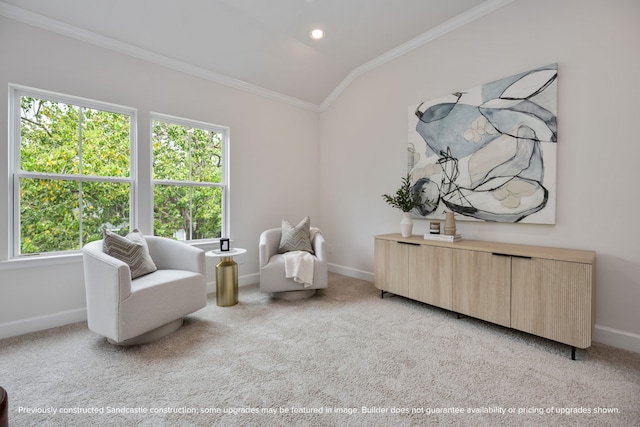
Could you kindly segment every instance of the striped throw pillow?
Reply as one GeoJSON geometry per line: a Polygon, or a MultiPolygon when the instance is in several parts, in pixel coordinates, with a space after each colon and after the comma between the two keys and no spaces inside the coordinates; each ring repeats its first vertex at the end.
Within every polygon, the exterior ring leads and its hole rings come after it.
{"type": "Polygon", "coordinates": [[[311,243],[310,236],[310,217],[306,216],[299,224],[294,227],[287,221],[283,219],[281,227],[281,238],[279,248],[279,253],[283,253],[291,251],[306,251],[312,254],[314,253],[311,243]]]}
{"type": "Polygon", "coordinates": [[[107,254],[124,262],[129,265],[132,279],[154,272],[157,268],[149,253],[148,246],[141,232],[136,229],[124,237],[107,230],[104,231],[103,247],[103,251],[107,254]]]}

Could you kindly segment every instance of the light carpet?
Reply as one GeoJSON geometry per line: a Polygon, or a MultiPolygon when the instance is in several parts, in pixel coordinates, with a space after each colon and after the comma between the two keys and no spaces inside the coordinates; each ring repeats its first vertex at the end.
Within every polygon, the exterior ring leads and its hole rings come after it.
{"type": "Polygon", "coordinates": [[[279,301],[259,292],[257,284],[240,288],[238,306],[218,308],[212,295],[207,307],[188,317],[184,326],[173,334],[148,345],[125,348],[113,346],[80,323],[0,341],[0,385],[9,392],[10,426],[177,426],[250,425],[361,426],[409,425],[508,426],[640,426],[640,355],[595,343],[587,350],[577,350],[577,361],[570,360],[570,347],[470,318],[457,319],[454,313],[392,295],[382,298],[371,283],[330,273],[330,287],[305,301],[279,301]]]}

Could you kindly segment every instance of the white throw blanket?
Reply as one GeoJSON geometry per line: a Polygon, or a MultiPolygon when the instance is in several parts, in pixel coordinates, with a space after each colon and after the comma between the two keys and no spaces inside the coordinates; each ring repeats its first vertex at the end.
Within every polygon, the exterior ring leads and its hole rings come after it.
{"type": "MultiPolygon", "coordinates": [[[[314,265],[314,256],[308,252],[304,251],[291,251],[283,254],[285,265],[285,278],[292,278],[295,282],[303,284],[305,288],[313,285],[314,265]]],[[[315,234],[320,232],[319,228],[312,227],[310,230],[310,239],[313,240],[315,234]]]]}
{"type": "Polygon", "coordinates": [[[312,286],[313,282],[314,267],[313,256],[309,252],[303,251],[293,251],[283,254],[285,265],[285,278],[292,278],[295,282],[303,284],[305,288],[312,286]]]}

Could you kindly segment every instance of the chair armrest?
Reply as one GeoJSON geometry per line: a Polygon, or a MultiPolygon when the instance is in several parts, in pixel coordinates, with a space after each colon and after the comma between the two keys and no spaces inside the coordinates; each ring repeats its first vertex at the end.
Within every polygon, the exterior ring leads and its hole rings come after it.
{"type": "Polygon", "coordinates": [[[281,228],[276,228],[267,230],[261,233],[259,241],[259,260],[260,268],[264,267],[272,256],[277,254],[280,242],[281,232],[281,228]]]}
{"type": "Polygon", "coordinates": [[[107,254],[102,251],[102,240],[89,243],[83,247],[83,264],[87,295],[87,301],[101,301],[116,304],[125,299],[131,294],[131,275],[129,266],[124,262],[107,254]]]}
{"type": "Polygon", "coordinates": [[[327,252],[328,250],[326,242],[323,236],[320,232],[317,232],[312,239],[311,243],[313,250],[314,248],[315,255],[320,261],[327,262],[327,252]]]}
{"type": "Polygon", "coordinates": [[[149,250],[150,255],[158,269],[170,269],[191,271],[206,275],[206,265],[205,252],[200,249],[184,243],[167,238],[155,236],[145,236],[149,250]]]}

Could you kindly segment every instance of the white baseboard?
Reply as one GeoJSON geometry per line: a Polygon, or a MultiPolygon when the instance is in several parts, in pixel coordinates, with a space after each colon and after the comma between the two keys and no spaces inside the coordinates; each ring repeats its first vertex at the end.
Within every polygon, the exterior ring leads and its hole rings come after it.
{"type": "MultiPolygon", "coordinates": [[[[86,321],[87,319],[86,307],[77,309],[64,311],[31,318],[17,320],[0,324],[0,339],[8,338],[57,327],[79,322],[86,321]]],[[[255,283],[259,280],[259,273],[243,275],[238,278],[239,287],[255,283]]],[[[207,293],[216,293],[215,281],[207,282],[207,293]]]]}
{"type": "MultiPolygon", "coordinates": [[[[80,308],[31,318],[18,320],[0,324],[0,339],[21,335],[87,320],[86,308],[80,308]]],[[[640,335],[633,333],[603,326],[595,325],[593,341],[633,352],[640,353],[640,335]]],[[[329,271],[366,281],[375,282],[373,273],[334,264],[329,264],[329,271]]],[[[237,279],[240,287],[259,282],[259,273],[254,273],[241,276],[237,279]]],[[[207,291],[211,293],[215,292],[215,281],[207,283],[207,291]]]]}
{"type": "Polygon", "coordinates": [[[640,353],[640,335],[633,333],[616,329],[598,325],[595,325],[594,332],[593,341],[614,347],[638,353],[640,353]]]}
{"type": "Polygon", "coordinates": [[[86,308],[78,308],[80,309],[69,310],[31,318],[18,320],[0,324],[0,339],[21,335],[57,327],[79,322],[86,321],[87,317],[86,308]]]}
{"type": "Polygon", "coordinates": [[[259,282],[259,273],[252,273],[254,274],[249,274],[240,276],[238,279],[238,283],[239,287],[250,285],[259,282]]]}
{"type": "MultiPolygon", "coordinates": [[[[252,273],[254,274],[249,274],[238,277],[238,286],[240,287],[250,285],[259,282],[259,273],[252,273]]],[[[211,294],[216,292],[216,281],[215,280],[207,282],[207,294],[211,294]]]]}
{"type": "MultiPolygon", "coordinates": [[[[634,352],[640,353],[640,335],[625,331],[598,325],[596,324],[594,328],[593,337],[593,341],[599,343],[634,352]]],[[[368,281],[374,282],[374,274],[369,272],[354,269],[334,264],[329,264],[329,270],[346,276],[368,281]]]]}
{"type": "Polygon", "coordinates": [[[335,264],[329,264],[329,271],[344,275],[350,277],[371,282],[374,282],[374,277],[373,273],[347,267],[335,264]]]}

